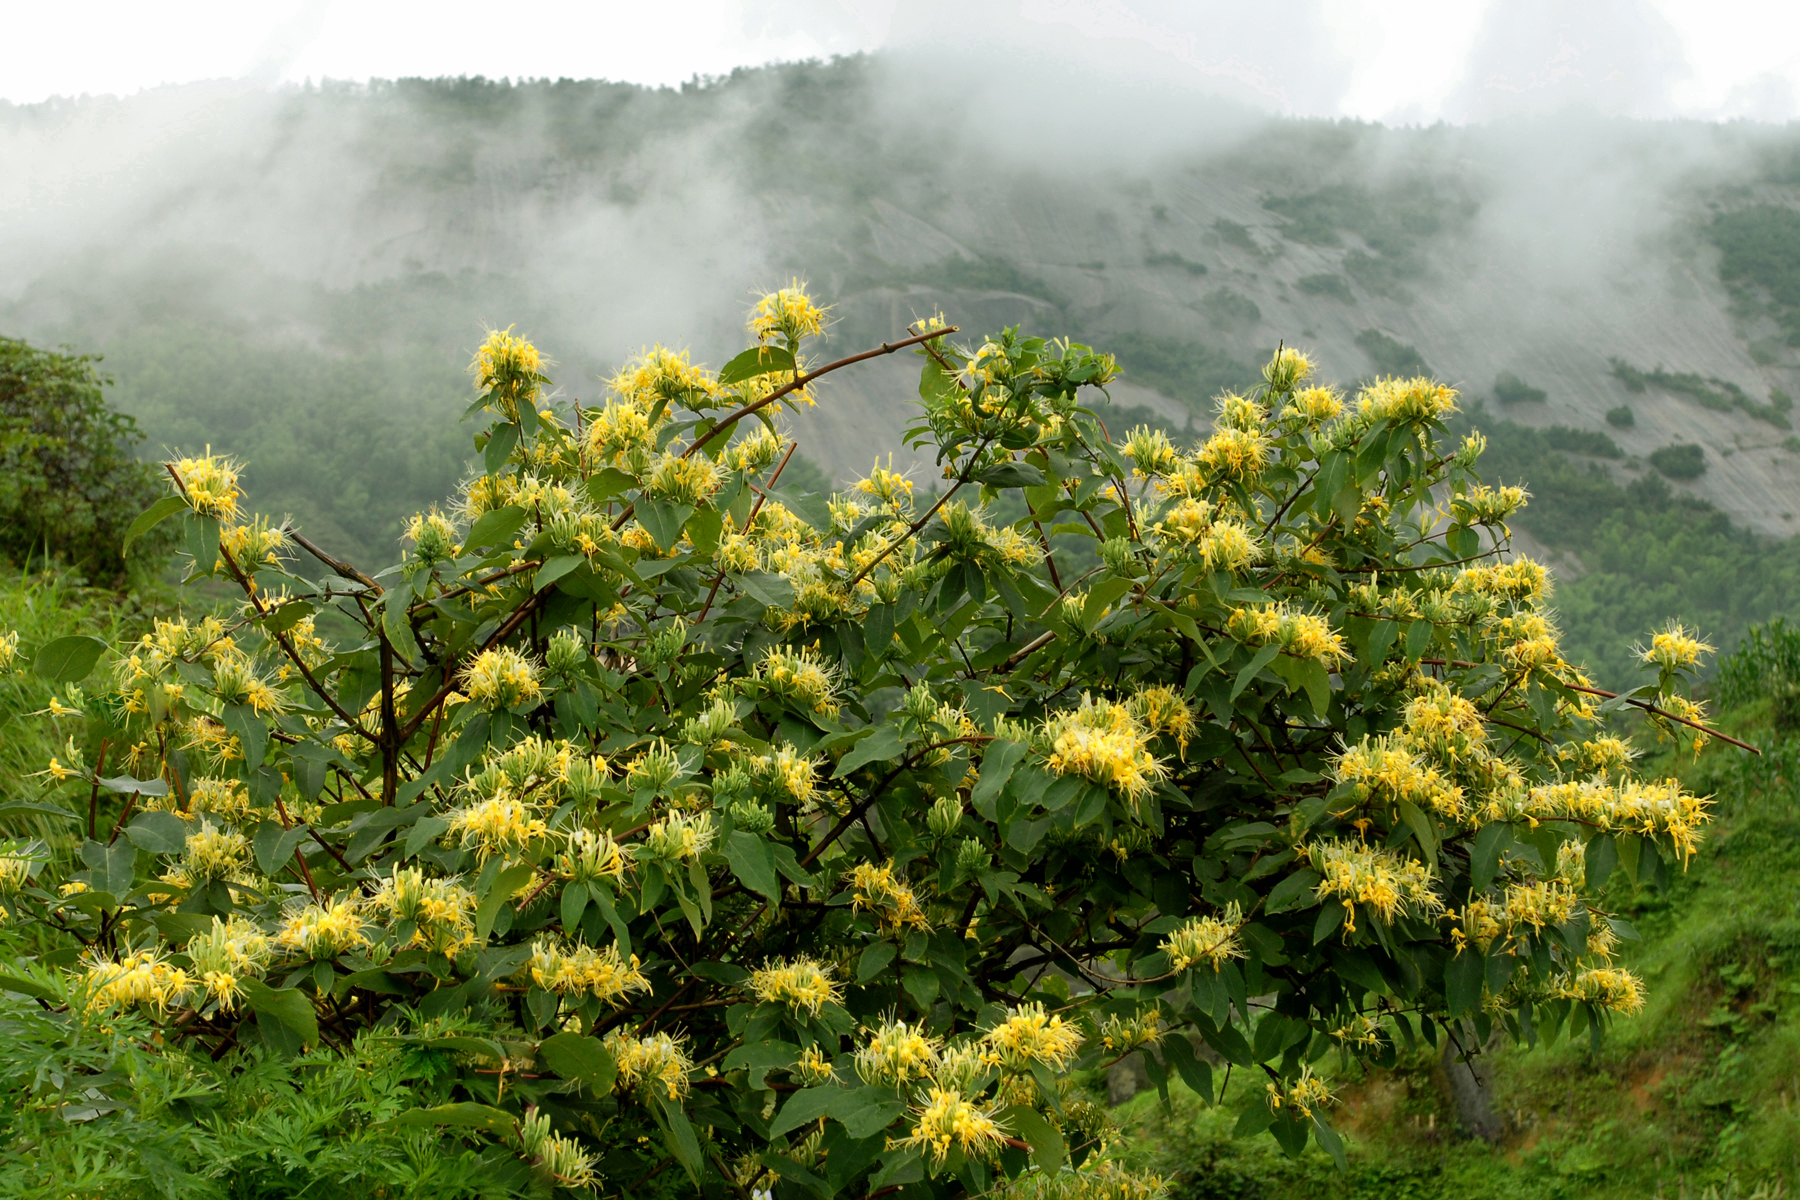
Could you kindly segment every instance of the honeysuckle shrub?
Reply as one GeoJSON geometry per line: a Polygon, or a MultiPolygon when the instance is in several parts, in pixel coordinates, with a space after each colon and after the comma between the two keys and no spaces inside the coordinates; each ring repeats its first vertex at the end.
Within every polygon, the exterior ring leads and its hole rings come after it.
{"type": "Polygon", "coordinates": [[[540,351],[508,330],[492,333],[473,361],[476,466],[456,496],[411,521],[398,563],[367,573],[245,506],[237,465],[212,453],[168,462],[170,493],[138,518],[133,538],[172,521],[192,578],[235,584],[243,603],[115,646],[77,637],[18,649],[62,689],[47,713],[64,748],[44,774],[78,833],[66,862],[42,844],[11,843],[0,863],[9,918],[79,939],[0,980],[84,1025],[146,1020],[166,1046],[296,1057],[380,1039],[446,1052],[456,1065],[446,1102],[390,1118],[511,1148],[544,1185],[634,1196],[675,1181],[709,1195],[1156,1196],[1162,1185],[1121,1165],[1106,1114],[1075,1081],[1139,1049],[1159,1088],[1177,1078],[1210,1103],[1232,1071],[1258,1079],[1237,1128],[1343,1156],[1330,1116],[1331,1063],[1391,1063],[1401,1046],[1592,1033],[1643,1004],[1643,984],[1613,960],[1624,927],[1594,899],[1612,874],[1653,881],[1685,863],[1706,823],[1704,800],[1631,772],[1632,748],[1607,722],[1624,705],[1692,748],[1707,736],[1682,687],[1706,646],[1674,627],[1640,651],[1658,681],[1615,698],[1561,657],[1544,568],[1509,552],[1506,522],[1527,496],[1479,482],[1480,437],[1444,445],[1456,393],[1428,379],[1380,379],[1349,400],[1285,348],[1192,449],[1150,429],[1110,434],[1089,404],[1117,373],[1105,353],[1008,329],[975,343],[935,318],[866,353],[818,366],[826,314],[797,286],[755,306],[752,346],[715,373],[659,347],[621,368],[597,408],[559,400],[540,351]],[[920,358],[919,416],[907,435],[939,468],[929,482],[880,467],[831,498],[783,490],[783,409],[829,400],[825,374],[899,350],[920,358]]]}

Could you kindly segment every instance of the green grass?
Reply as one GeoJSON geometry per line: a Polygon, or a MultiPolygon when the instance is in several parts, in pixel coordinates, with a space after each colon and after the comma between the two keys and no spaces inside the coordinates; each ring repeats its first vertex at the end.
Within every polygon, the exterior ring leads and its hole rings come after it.
{"type": "MultiPolygon", "coordinates": [[[[47,708],[53,688],[30,672],[30,664],[36,649],[56,638],[73,634],[91,634],[113,642],[149,624],[145,604],[133,597],[82,587],[57,572],[27,574],[11,570],[0,576],[0,634],[18,633],[19,647],[11,667],[0,672],[0,802],[37,799],[44,781],[31,777],[44,770],[50,756],[64,752],[51,721],[27,715],[47,708]]],[[[15,832],[39,833],[35,819],[15,816],[0,817],[0,827],[15,832]]],[[[65,702],[70,697],[66,689],[56,689],[65,702]]]]}

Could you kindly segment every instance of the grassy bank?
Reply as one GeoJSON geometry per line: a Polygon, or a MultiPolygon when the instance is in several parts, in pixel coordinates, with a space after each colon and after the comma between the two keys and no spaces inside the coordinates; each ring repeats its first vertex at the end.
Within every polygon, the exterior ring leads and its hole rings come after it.
{"type": "Polygon", "coordinates": [[[1577,1200],[1784,1195],[1800,1175],[1800,737],[1777,729],[1766,698],[1727,714],[1726,727],[1763,748],[1759,757],[1717,743],[1679,773],[1693,790],[1715,796],[1715,824],[1692,864],[1661,893],[1615,881],[1606,899],[1641,935],[1625,956],[1650,987],[1650,1002],[1640,1017],[1614,1024],[1597,1050],[1587,1039],[1531,1049],[1493,1047],[1489,1099],[1502,1133],[1493,1143],[1471,1137],[1457,1118],[1438,1053],[1422,1045],[1391,1070],[1337,1079],[1342,1104],[1333,1117],[1350,1141],[1349,1170],[1340,1174],[1316,1148],[1291,1161],[1264,1139],[1232,1139],[1233,1105],[1208,1110],[1177,1087],[1169,1113],[1152,1093],[1138,1096],[1126,1110],[1143,1158],[1173,1178],[1176,1200],[1503,1198],[1577,1200]]]}

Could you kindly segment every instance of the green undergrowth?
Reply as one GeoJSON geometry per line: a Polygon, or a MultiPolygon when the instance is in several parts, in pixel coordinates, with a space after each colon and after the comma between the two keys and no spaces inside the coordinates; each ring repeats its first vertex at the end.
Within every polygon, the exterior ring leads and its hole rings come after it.
{"type": "MultiPolygon", "coordinates": [[[[53,688],[29,671],[34,650],[56,638],[74,634],[91,634],[112,641],[148,624],[150,608],[161,601],[83,587],[66,575],[54,572],[0,571],[0,630],[17,632],[20,640],[9,664],[0,669],[0,804],[32,800],[43,788],[44,779],[36,777],[59,750],[51,724],[28,716],[48,706],[53,688]]],[[[0,814],[0,828],[16,833],[42,836],[34,821],[12,814],[0,814]]]]}
{"type": "Polygon", "coordinates": [[[1640,940],[1626,945],[1624,961],[1646,979],[1651,999],[1641,1016],[1613,1023],[1597,1050],[1587,1037],[1533,1048],[1491,1047],[1490,1104],[1504,1132],[1492,1143],[1474,1138],[1460,1125],[1436,1052],[1422,1045],[1392,1069],[1333,1081],[1342,1100],[1331,1119],[1347,1134],[1349,1168],[1341,1173],[1316,1147],[1294,1161],[1261,1139],[1233,1139],[1230,1106],[1210,1110],[1177,1086],[1167,1112],[1153,1092],[1137,1097],[1124,1111],[1138,1139],[1135,1154],[1171,1177],[1173,1200],[1364,1200],[1515,1198],[1578,1200],[1783,1196],[1800,1178],[1800,784],[1800,739],[1766,696],[1727,713],[1726,727],[1761,750],[1758,756],[1715,742],[1694,765],[1651,761],[1714,799],[1714,825],[1694,861],[1661,892],[1616,878],[1606,900],[1635,926],[1640,940]]]}

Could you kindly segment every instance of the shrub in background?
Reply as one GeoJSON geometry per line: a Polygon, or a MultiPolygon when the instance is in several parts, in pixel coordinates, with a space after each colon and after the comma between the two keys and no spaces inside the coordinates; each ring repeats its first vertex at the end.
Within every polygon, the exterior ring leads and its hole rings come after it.
{"type": "MultiPolygon", "coordinates": [[[[0,337],[0,554],[17,566],[48,557],[62,562],[97,584],[123,584],[127,573],[120,543],[133,515],[159,495],[159,471],[135,459],[132,448],[141,438],[133,418],[108,408],[101,391],[107,379],[96,370],[94,356],[64,354],[37,348],[18,340],[0,337]]],[[[144,546],[141,557],[148,562],[153,543],[144,546]]]]}
{"type": "Polygon", "coordinates": [[[1669,478],[1679,480],[1690,480],[1696,478],[1706,470],[1706,462],[1703,448],[1697,444],[1679,443],[1660,448],[1650,453],[1649,460],[1658,471],[1669,478]]]}

